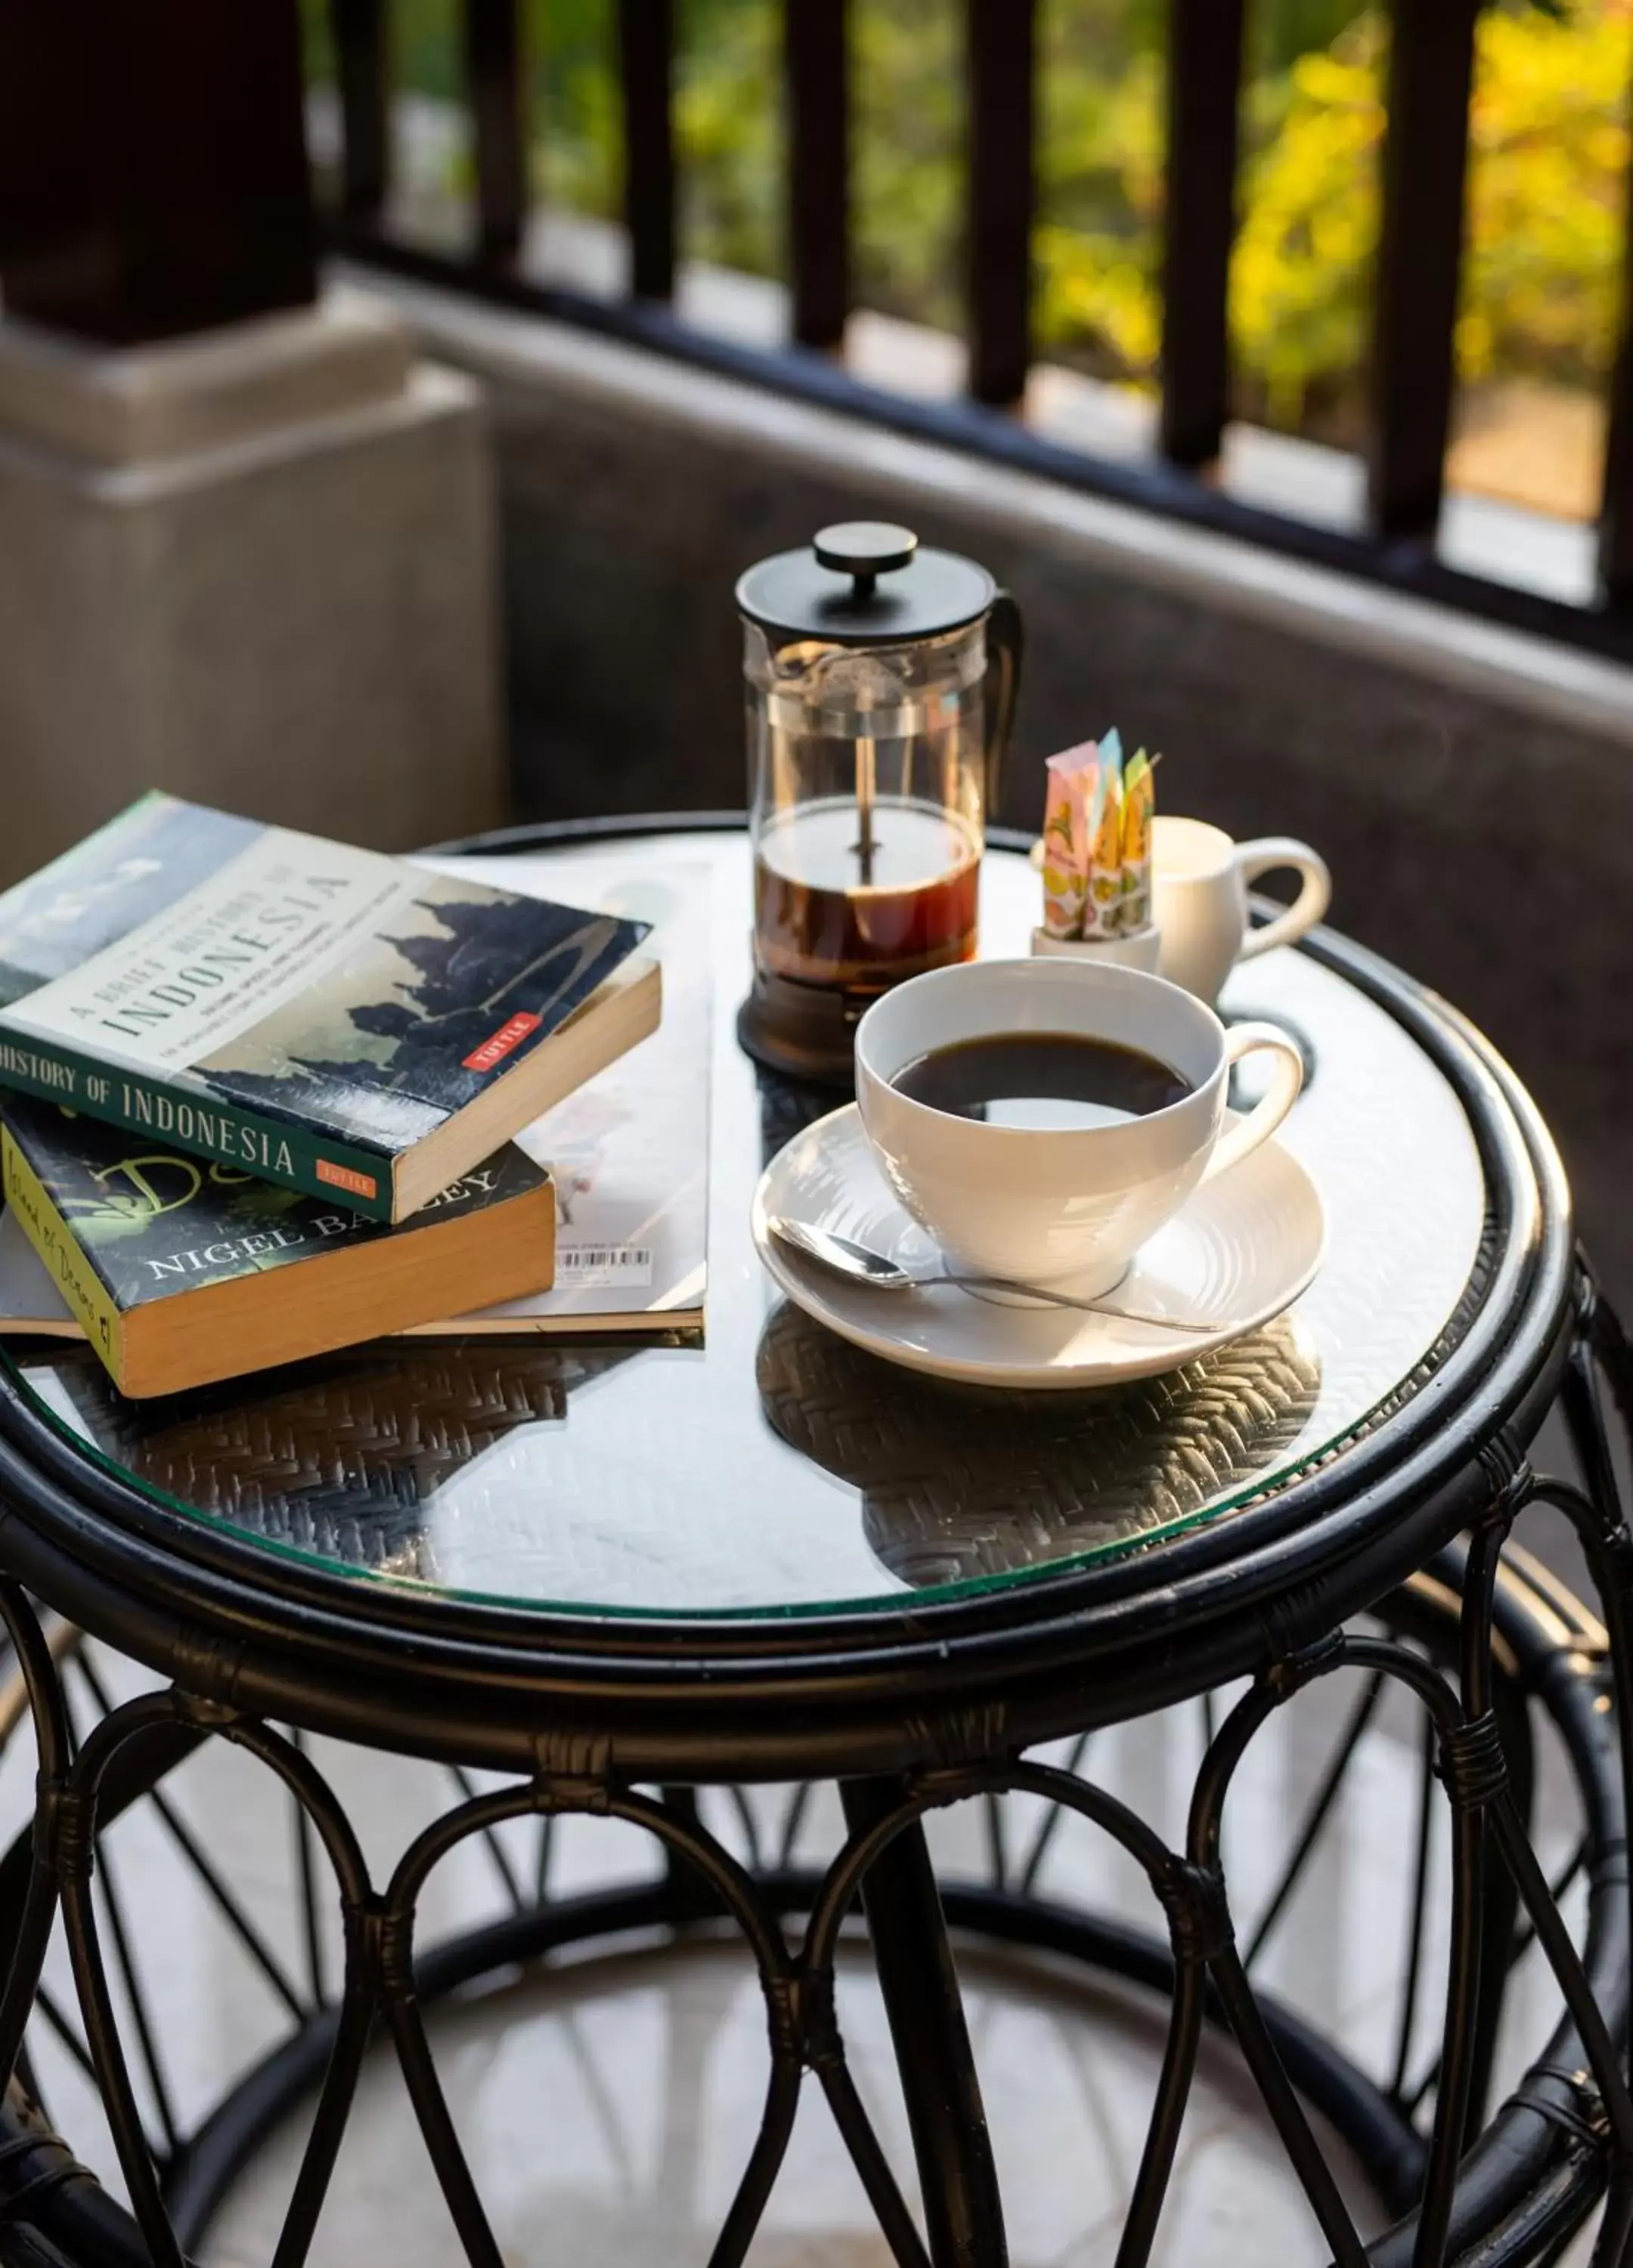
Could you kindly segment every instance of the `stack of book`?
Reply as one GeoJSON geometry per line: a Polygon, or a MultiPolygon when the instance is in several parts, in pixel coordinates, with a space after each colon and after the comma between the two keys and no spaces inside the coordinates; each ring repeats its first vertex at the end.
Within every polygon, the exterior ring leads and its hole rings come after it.
{"type": "Polygon", "coordinates": [[[610,875],[599,893],[619,909],[581,909],[506,887],[508,860],[408,864],[151,794],[0,901],[0,1138],[7,1210],[0,1221],[0,1330],[85,1334],[125,1394],[166,1394],[395,1332],[624,1328],[702,1322],[709,1005],[706,975],[682,963],[672,906],[644,919],[610,875]],[[660,1098],[669,1168],[663,1188],[648,1174],[660,1098]]]}

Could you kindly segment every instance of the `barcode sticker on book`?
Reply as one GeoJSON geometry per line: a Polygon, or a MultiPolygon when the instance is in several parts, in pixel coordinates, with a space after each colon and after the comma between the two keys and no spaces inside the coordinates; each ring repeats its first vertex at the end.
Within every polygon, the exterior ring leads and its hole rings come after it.
{"type": "Polygon", "coordinates": [[[653,1255],[651,1248],[631,1246],[578,1246],[559,1245],[556,1253],[556,1288],[562,1289],[614,1285],[649,1288],[652,1281],[653,1255]]]}

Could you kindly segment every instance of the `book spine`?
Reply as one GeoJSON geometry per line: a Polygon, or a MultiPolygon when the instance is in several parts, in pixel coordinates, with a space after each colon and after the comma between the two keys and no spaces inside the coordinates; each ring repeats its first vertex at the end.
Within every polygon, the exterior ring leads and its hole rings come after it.
{"type": "Polygon", "coordinates": [[[29,1034],[10,1034],[0,1026],[0,1084],[86,1114],[138,1135],[149,1134],[188,1151],[378,1220],[393,1219],[394,1187],[389,1159],[313,1130],[148,1076],[102,1064],[29,1034]]]}
{"type": "Polygon", "coordinates": [[[107,1288],[8,1129],[0,1129],[0,1171],[6,1203],[117,1386],[120,1382],[123,1359],[123,1321],[107,1288]]]}

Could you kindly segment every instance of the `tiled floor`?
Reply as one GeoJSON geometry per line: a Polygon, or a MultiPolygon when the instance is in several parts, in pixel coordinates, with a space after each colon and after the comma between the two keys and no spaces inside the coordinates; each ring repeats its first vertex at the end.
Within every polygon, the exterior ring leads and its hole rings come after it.
{"type": "MultiPolygon", "coordinates": [[[[443,2078],[507,2264],[682,2268],[704,2262],[757,2121],[766,2069],[762,2007],[747,1958],[735,1943],[709,1940],[658,1955],[631,1946],[515,1978],[440,2013],[432,2029],[443,2078]]],[[[1015,2268],[1092,2268],[1109,2263],[1144,2132],[1160,2040],[1158,2010],[1139,1996],[973,1948],[960,1955],[976,2051],[995,2136],[1015,2268]]],[[[1372,2068],[1393,2058],[1394,1970],[1403,1930],[1415,1796],[1415,1734],[1404,1718],[1388,1712],[1366,1741],[1304,1889],[1266,1950],[1263,1980],[1348,2039],[1372,2068]]],[[[163,2029],[167,2084],[184,2126],[281,2033],[281,2007],[188,1878],[151,1811],[121,1822],[107,1849],[163,2029]]],[[[1233,2053],[1212,2042],[1205,2052],[1157,2257],[1168,2268],[1291,2268],[1327,2255],[1233,2053]]],[[[431,2268],[460,2257],[388,2054],[372,2058],[314,2250],[319,2268],[431,2268]]],[[[291,1819],[257,1765],[215,1748],[182,1768],[173,1792],[283,1960],[298,1971],[291,1819]]],[[[820,2092],[807,2085],[790,2154],[754,2253],[754,2268],[884,2268],[887,2257],[820,2092]]],[[[1283,1712],[1249,1756],[1229,1821],[1226,1858],[1239,1919],[1262,1906],[1354,1694],[1333,1688],[1283,1712]]],[[[1202,1735],[1195,1709],[1100,1735],[1085,1767],[1173,1837],[1179,1833],[1202,1735]]],[[[453,1799],[446,1776],[389,1758],[326,1748],[318,1753],[354,1815],[379,1880],[416,1827],[453,1799]]],[[[207,2268],[257,2268],[269,2259],[305,2127],[298,2119],[276,2136],[228,2201],[203,2256],[207,2268]]],[[[860,1948],[846,1956],[840,2019],[863,2095],[899,2168],[907,2165],[905,2131],[880,2015],[860,1948]]],[[[1151,1922],[1144,1879],[1076,1819],[1065,1821],[1045,1864],[1047,1889],[1151,1922]]],[[[550,1861],[555,1892],[653,1868],[652,1852],[635,1829],[583,1820],[561,1822],[550,1861]]],[[[118,2176],[94,2101],[60,2048],[42,2030],[35,2047],[52,2117],[114,2189],[118,2176]]],[[[504,1893],[491,1854],[472,1844],[434,1876],[424,1910],[426,1937],[500,1911],[504,1893]]],[[[1538,2049],[1552,2021],[1550,1994],[1534,1956],[1524,1970],[1504,2056],[1504,2084],[1538,2049]]],[[[981,1816],[969,1806],[935,1820],[937,1852],[948,1867],[979,1872],[986,1851],[981,1816]]],[[[1549,1862],[1569,1847],[1575,1822],[1557,1758],[1545,1758],[1539,1848],[1549,1862]]],[[[835,1840],[838,1807],[830,1794],[812,1807],[799,1851],[815,1859],[835,1840]]],[[[26,1802],[29,1760],[15,1752],[0,1770],[8,1822],[26,1802]]],[[[536,1826],[506,1829],[507,1856],[519,1873],[536,1862],[536,1826]]],[[[1369,2230],[1381,2222],[1364,2183],[1338,2154],[1344,2186],[1369,2230]]],[[[1436,1943],[1416,2054],[1427,2054],[1439,1989],[1436,1943]]],[[[741,1826],[722,1798],[705,1810],[721,1838],[741,1844],[741,1826]]],[[[1011,1800],[1010,1847],[1023,1850],[1037,1814],[1011,1800]]],[[[787,1796],[772,1790],[754,1808],[773,1833],[787,1796]]],[[[64,2000],[70,1985],[60,1945],[49,1975],[64,2000]]]]}

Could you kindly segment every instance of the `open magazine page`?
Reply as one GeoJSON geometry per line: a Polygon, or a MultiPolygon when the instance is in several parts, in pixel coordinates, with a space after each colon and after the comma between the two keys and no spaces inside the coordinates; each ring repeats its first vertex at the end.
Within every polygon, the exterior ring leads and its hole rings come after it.
{"type": "MultiPolygon", "coordinates": [[[[532,870],[539,887],[585,908],[651,921],[654,932],[642,949],[663,962],[664,1005],[660,1029],[522,1132],[520,1145],[550,1170],[557,1188],[558,1226],[555,1288],[495,1307],[416,1328],[415,1336],[696,1327],[702,1320],[706,1272],[709,1112],[712,1003],[709,952],[708,869],[700,865],[643,875],[623,845],[541,861],[492,858],[438,859],[438,869],[505,885],[526,895],[532,870]]],[[[15,1219],[0,1211],[0,1333],[83,1336],[78,1325],[15,1219]]]]}
{"type": "MultiPolygon", "coordinates": [[[[641,949],[663,962],[664,1006],[658,1030],[523,1131],[518,1141],[555,1180],[558,1206],[555,1285],[551,1291],[419,1329],[415,1336],[466,1331],[567,1330],[577,1323],[600,1329],[702,1322],[706,1275],[709,1118],[712,1004],[708,868],[700,865],[643,873],[622,845],[551,859],[539,883],[585,909],[651,922],[653,932],[641,949]]],[[[502,868],[515,891],[527,892],[529,860],[469,858],[437,863],[488,881],[502,868]]]]}

